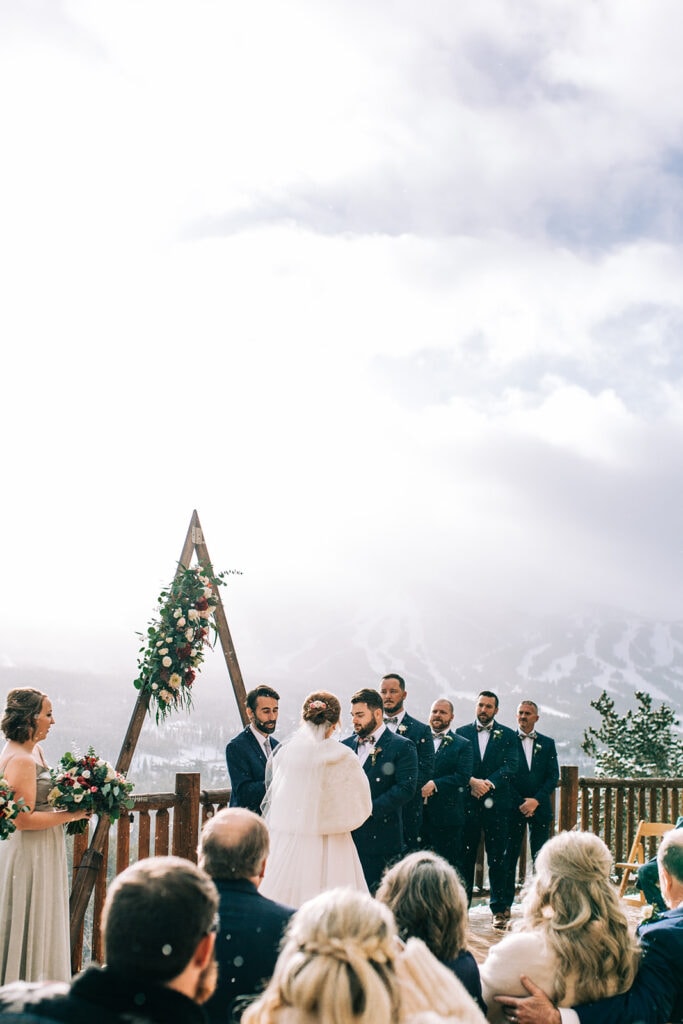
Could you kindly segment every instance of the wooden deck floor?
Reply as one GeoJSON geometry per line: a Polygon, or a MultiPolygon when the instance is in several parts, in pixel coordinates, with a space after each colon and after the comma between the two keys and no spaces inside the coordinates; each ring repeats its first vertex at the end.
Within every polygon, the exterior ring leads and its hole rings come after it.
{"type": "MultiPolygon", "coordinates": [[[[492,928],[492,916],[488,906],[488,899],[480,900],[475,899],[469,913],[469,947],[478,963],[483,963],[490,947],[500,941],[506,933],[492,928]]],[[[634,932],[642,916],[642,907],[632,905],[624,902],[623,906],[634,932]]],[[[512,908],[512,921],[519,920],[521,914],[520,903],[515,903],[512,908]]]]}

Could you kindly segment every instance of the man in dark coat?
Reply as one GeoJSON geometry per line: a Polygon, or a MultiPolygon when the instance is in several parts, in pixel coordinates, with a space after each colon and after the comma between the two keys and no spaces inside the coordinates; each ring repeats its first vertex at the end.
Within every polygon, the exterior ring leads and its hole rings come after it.
{"type": "Polygon", "coordinates": [[[116,877],[109,889],[104,910],[105,967],[90,966],[69,983],[54,982],[38,983],[15,982],[0,988],[0,1016],[8,1022],[86,1024],[205,1024],[208,1020],[202,1007],[213,991],[216,984],[215,929],[218,895],[214,884],[205,872],[189,861],[176,857],[152,857],[137,862],[116,877]]]}
{"type": "Polygon", "coordinates": [[[455,732],[471,742],[473,753],[473,767],[468,794],[465,799],[465,826],[462,862],[462,872],[469,900],[472,896],[475,867],[480,840],[483,833],[489,869],[490,903],[494,928],[505,930],[510,918],[510,904],[507,893],[506,859],[509,841],[509,819],[511,802],[510,781],[516,773],[518,765],[518,741],[514,731],[498,723],[495,718],[499,706],[498,697],[492,691],[481,691],[477,699],[474,723],[459,727],[455,732]]]}
{"type": "Polygon", "coordinates": [[[355,735],[343,741],[357,753],[369,780],[372,799],[372,814],[352,835],[369,889],[374,894],[378,886],[385,867],[403,854],[402,807],[415,796],[417,781],[418,764],[415,743],[401,736],[392,734],[383,721],[383,703],[381,695],[370,688],[357,691],[351,698],[351,714],[355,735]]]}
{"type": "Polygon", "coordinates": [[[449,729],[454,717],[453,703],[443,698],[434,702],[430,712],[430,725],[435,754],[433,777],[422,786],[421,795],[424,802],[423,813],[422,846],[430,849],[447,859],[460,873],[461,869],[461,852],[464,823],[464,797],[469,791],[469,781],[472,775],[473,759],[472,745],[463,737],[457,735],[449,729]]]}
{"type": "Polygon", "coordinates": [[[412,741],[416,745],[418,760],[417,788],[415,797],[404,806],[402,811],[403,821],[404,844],[406,852],[416,851],[420,844],[423,808],[421,793],[422,786],[433,776],[434,762],[434,750],[429,726],[408,714],[404,706],[407,695],[404,679],[399,674],[391,673],[384,676],[381,681],[380,690],[384,708],[384,723],[390,731],[412,741]]]}
{"type": "Polygon", "coordinates": [[[248,997],[260,992],[273,973],[282,937],[294,910],[263,896],[257,891],[264,874],[269,847],[268,829],[264,821],[251,811],[241,808],[230,808],[218,812],[203,825],[199,851],[199,864],[212,878],[218,889],[220,900],[216,952],[219,971],[217,989],[205,1007],[212,1024],[222,1024],[233,1019],[233,1009],[239,1014],[241,997],[248,997]]]}
{"type": "Polygon", "coordinates": [[[279,707],[279,695],[270,687],[262,685],[247,693],[246,704],[249,725],[226,745],[226,760],[231,786],[230,807],[245,807],[257,814],[261,814],[261,804],[265,794],[265,776],[267,764],[278,742],[272,735],[276,727],[279,707]]]}
{"type": "Polygon", "coordinates": [[[661,889],[669,910],[653,920],[641,922],[637,932],[642,953],[638,972],[631,988],[628,992],[569,1009],[557,1009],[531,978],[522,981],[531,995],[530,999],[508,996],[498,997],[514,1016],[508,1018],[523,1024],[668,1024],[679,1024],[683,1019],[683,877],[683,831],[674,829],[667,833],[660,844],[658,855],[661,889]]]}
{"type": "Polygon", "coordinates": [[[555,744],[551,738],[537,732],[536,726],[539,716],[537,703],[525,699],[519,705],[517,711],[518,735],[518,769],[511,781],[510,839],[507,870],[507,898],[511,904],[514,900],[516,867],[520,855],[521,845],[528,827],[531,853],[534,864],[539,851],[549,836],[553,812],[551,796],[559,781],[559,768],[555,744]]]}

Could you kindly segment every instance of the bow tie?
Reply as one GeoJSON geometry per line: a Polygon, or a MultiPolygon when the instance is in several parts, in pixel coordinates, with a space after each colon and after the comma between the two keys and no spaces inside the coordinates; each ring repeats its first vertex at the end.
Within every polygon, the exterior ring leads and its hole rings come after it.
{"type": "Polygon", "coordinates": [[[476,727],[478,732],[485,731],[490,732],[493,726],[493,723],[490,724],[486,726],[480,725],[482,724],[477,723],[476,727]]]}
{"type": "Polygon", "coordinates": [[[445,733],[438,733],[432,732],[432,737],[434,740],[441,739],[445,736],[445,733]]]}
{"type": "Polygon", "coordinates": [[[357,745],[359,746],[365,744],[375,745],[375,735],[370,735],[366,737],[357,737],[357,745]]]}
{"type": "Polygon", "coordinates": [[[385,724],[397,724],[399,720],[399,716],[394,716],[392,717],[385,717],[384,720],[385,724]]]}
{"type": "Polygon", "coordinates": [[[530,739],[535,740],[537,736],[536,731],[529,732],[531,733],[527,733],[519,732],[519,736],[521,740],[530,739]]]}

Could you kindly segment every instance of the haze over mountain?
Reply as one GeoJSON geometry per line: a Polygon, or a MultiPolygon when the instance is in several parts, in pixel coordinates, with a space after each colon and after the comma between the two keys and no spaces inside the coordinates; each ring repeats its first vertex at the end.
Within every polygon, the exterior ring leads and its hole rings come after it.
{"type": "MultiPolygon", "coordinates": [[[[589,704],[604,689],[614,696],[619,711],[635,704],[633,693],[642,689],[679,710],[683,691],[683,622],[653,621],[601,606],[564,615],[465,609],[447,591],[436,588],[374,615],[321,605],[304,613],[291,607],[274,620],[253,621],[243,637],[233,626],[233,637],[247,688],[265,681],[281,692],[280,737],[294,729],[302,700],[313,688],[326,687],[340,695],[344,710],[352,691],[363,685],[377,686],[383,673],[396,670],[406,678],[410,711],[424,720],[433,700],[444,694],[456,707],[456,725],[471,719],[476,692],[489,687],[501,695],[500,721],[513,725],[516,705],[524,696],[536,700],[541,708],[540,729],[556,738],[562,762],[592,768],[579,746],[585,727],[600,720],[589,704]]],[[[200,771],[204,789],[227,786],[223,751],[226,741],[242,727],[220,650],[209,654],[195,686],[195,707],[191,715],[177,715],[158,728],[150,718],[145,724],[130,772],[140,791],[172,789],[176,770],[200,771]]],[[[101,755],[115,761],[135,702],[134,669],[108,674],[82,671],[73,674],[32,664],[29,658],[0,668],[0,687],[5,691],[14,685],[35,685],[53,698],[57,723],[48,741],[48,753],[53,763],[66,748],[94,746],[101,755]]]]}

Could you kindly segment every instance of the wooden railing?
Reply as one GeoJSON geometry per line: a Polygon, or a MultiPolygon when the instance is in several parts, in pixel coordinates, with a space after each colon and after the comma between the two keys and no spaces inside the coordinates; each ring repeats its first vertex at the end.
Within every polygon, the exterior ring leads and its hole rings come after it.
{"type": "MultiPolygon", "coordinates": [[[[175,793],[138,795],[132,811],[112,825],[79,943],[72,965],[74,971],[79,970],[86,958],[101,962],[103,958],[101,919],[108,881],[131,863],[148,856],[171,854],[195,860],[202,824],[216,811],[228,805],[230,789],[200,790],[200,774],[176,774],[175,793]]],[[[683,779],[634,779],[580,778],[576,766],[562,766],[560,786],[555,795],[555,830],[561,831],[576,828],[598,834],[610,849],[616,862],[624,860],[631,846],[639,819],[674,822],[683,811],[683,779]]],[[[73,854],[74,874],[87,848],[88,834],[74,837],[73,854]]],[[[524,880],[528,865],[524,853],[519,866],[519,882],[524,880]]],[[[480,864],[476,878],[481,882],[484,873],[480,864]]]]}

